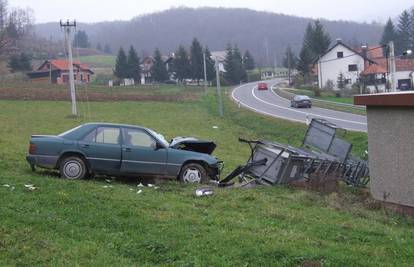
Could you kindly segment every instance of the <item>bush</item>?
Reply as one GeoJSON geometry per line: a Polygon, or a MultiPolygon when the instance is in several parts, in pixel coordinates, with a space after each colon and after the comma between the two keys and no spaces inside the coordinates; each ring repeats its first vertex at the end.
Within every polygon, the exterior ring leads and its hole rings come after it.
{"type": "MultiPolygon", "coordinates": [[[[228,81],[221,75],[220,76],[220,85],[223,86],[229,86],[234,85],[228,81]]],[[[216,80],[215,78],[212,82],[212,86],[216,86],[217,85],[216,80]]]]}
{"type": "Polygon", "coordinates": [[[247,74],[247,78],[249,82],[253,82],[262,80],[261,79],[261,77],[260,73],[254,72],[248,72],[247,74]]]}

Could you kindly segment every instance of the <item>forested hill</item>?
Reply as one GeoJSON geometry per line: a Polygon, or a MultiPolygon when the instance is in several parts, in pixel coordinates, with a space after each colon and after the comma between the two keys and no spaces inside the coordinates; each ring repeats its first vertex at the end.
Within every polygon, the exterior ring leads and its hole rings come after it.
{"type": "MultiPolygon", "coordinates": [[[[242,50],[249,49],[257,60],[265,64],[272,64],[275,56],[280,60],[287,45],[290,44],[296,53],[300,48],[305,28],[310,19],[266,12],[255,11],[247,9],[221,8],[175,8],[161,12],[149,14],[137,17],[129,21],[104,22],[91,24],[79,24],[78,29],[85,30],[89,36],[93,47],[99,42],[103,45],[108,43],[114,52],[121,46],[134,45],[141,53],[151,54],[155,47],[159,47],[164,53],[174,51],[179,44],[189,45],[193,37],[197,37],[203,45],[208,45],[211,50],[223,50],[228,43],[237,44],[242,50]]],[[[331,36],[333,43],[337,37],[351,45],[370,44],[378,43],[382,32],[382,25],[351,22],[345,21],[334,21],[322,20],[323,24],[331,36]]],[[[36,25],[36,31],[38,35],[49,38],[62,38],[62,33],[57,22],[36,25]]]]}

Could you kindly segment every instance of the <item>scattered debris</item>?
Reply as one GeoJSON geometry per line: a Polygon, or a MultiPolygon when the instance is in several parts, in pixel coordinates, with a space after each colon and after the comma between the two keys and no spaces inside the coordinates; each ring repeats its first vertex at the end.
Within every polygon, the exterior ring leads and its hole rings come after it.
{"type": "Polygon", "coordinates": [[[153,184],[149,184],[146,186],[150,187],[154,187],[154,185],[153,184]]]}
{"type": "Polygon", "coordinates": [[[112,183],[113,180],[107,179],[104,180],[108,183],[112,183]]]}
{"type": "Polygon", "coordinates": [[[136,192],[138,193],[136,194],[140,194],[144,191],[140,190],[136,192]]]}
{"type": "Polygon", "coordinates": [[[106,188],[112,188],[114,186],[110,185],[108,186],[106,185],[101,187],[106,188]]]}
{"type": "Polygon", "coordinates": [[[206,187],[208,188],[199,188],[195,190],[195,196],[198,197],[206,196],[210,196],[214,194],[214,190],[210,187],[206,187]]]}
{"type": "Polygon", "coordinates": [[[143,187],[145,186],[141,183],[136,186],[138,187],[143,187]]]}
{"type": "Polygon", "coordinates": [[[214,129],[218,129],[220,127],[216,126],[211,127],[214,129]]]}
{"type": "Polygon", "coordinates": [[[37,189],[34,185],[30,184],[26,184],[24,185],[28,190],[33,191],[37,189]]]}
{"type": "Polygon", "coordinates": [[[6,184],[4,184],[3,187],[8,187],[9,189],[10,185],[6,184]]]}

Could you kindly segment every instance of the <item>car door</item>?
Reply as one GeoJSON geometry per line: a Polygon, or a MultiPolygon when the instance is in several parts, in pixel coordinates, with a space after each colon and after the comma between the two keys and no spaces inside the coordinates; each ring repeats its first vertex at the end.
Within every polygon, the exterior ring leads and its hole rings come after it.
{"type": "Polygon", "coordinates": [[[166,171],[166,165],[168,153],[167,148],[158,148],[156,139],[144,129],[130,128],[126,127],[122,129],[123,140],[122,147],[122,157],[121,172],[127,174],[138,174],[148,176],[155,176],[164,175],[166,171]]]}
{"type": "Polygon", "coordinates": [[[111,174],[119,173],[121,166],[121,158],[122,154],[121,149],[121,142],[122,136],[120,127],[98,126],[86,135],[83,139],[78,142],[79,149],[85,154],[90,166],[94,172],[106,173],[111,174]]]}

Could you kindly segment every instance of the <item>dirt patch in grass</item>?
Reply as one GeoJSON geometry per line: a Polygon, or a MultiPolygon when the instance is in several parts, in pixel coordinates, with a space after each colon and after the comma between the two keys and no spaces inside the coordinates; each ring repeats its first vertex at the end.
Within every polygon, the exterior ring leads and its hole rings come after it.
{"type": "MultiPolygon", "coordinates": [[[[191,93],[169,94],[160,95],[148,94],[121,94],[97,92],[93,92],[77,91],[77,100],[80,101],[105,102],[110,101],[157,101],[166,102],[189,101],[193,101],[198,99],[197,95],[191,93]]],[[[70,95],[69,91],[51,89],[35,88],[26,89],[24,88],[0,88],[0,99],[9,100],[41,100],[64,101],[70,101],[70,95]]]]}

